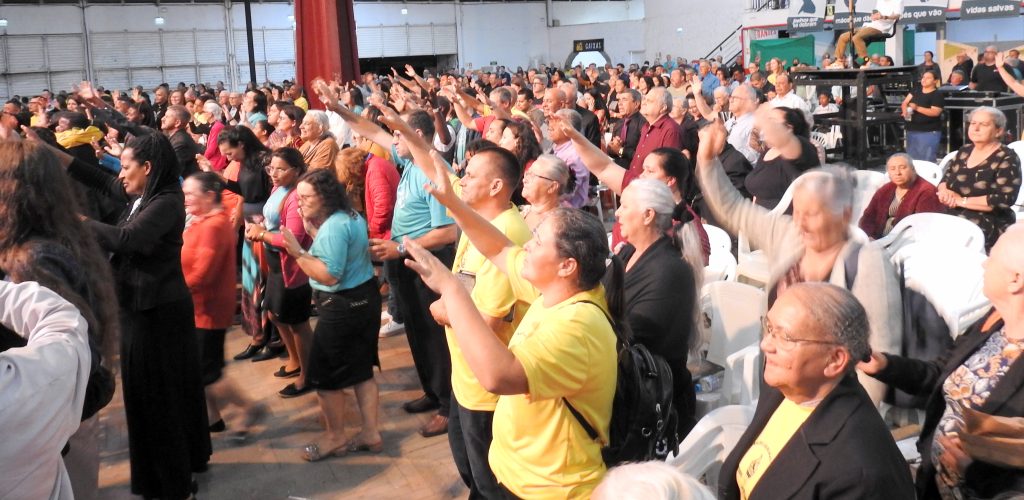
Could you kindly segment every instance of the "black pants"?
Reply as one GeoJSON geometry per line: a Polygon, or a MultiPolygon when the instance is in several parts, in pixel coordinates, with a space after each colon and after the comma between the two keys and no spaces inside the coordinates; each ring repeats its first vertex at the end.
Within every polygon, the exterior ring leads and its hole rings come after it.
{"type": "Polygon", "coordinates": [[[501,498],[503,494],[489,465],[488,454],[492,438],[493,412],[471,410],[459,405],[453,393],[448,428],[448,438],[454,461],[462,479],[470,491],[469,500],[501,498]]]}
{"type": "MultiPolygon", "coordinates": [[[[392,287],[397,293],[399,308],[405,321],[406,334],[417,373],[426,396],[439,404],[439,415],[449,417],[451,394],[451,360],[443,328],[435,322],[429,311],[429,305],[439,298],[420,278],[417,273],[404,265],[403,259],[385,261],[392,287]]],[[[454,247],[449,245],[432,252],[446,267],[450,268],[454,259],[454,247]]]]}

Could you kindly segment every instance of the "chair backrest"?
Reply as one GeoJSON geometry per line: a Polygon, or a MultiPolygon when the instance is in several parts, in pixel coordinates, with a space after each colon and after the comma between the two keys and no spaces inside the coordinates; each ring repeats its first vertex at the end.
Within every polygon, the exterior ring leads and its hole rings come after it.
{"type": "MultiPolygon", "coordinates": [[[[770,212],[772,214],[782,214],[786,212],[791,205],[796,183],[792,182],[787,188],[779,202],[770,212]]],[[[742,263],[747,255],[751,252],[748,241],[745,234],[741,232],[737,234],[737,254],[737,260],[742,263]]]]}
{"type": "Polygon", "coordinates": [[[683,473],[698,478],[704,476],[708,487],[713,491],[717,491],[719,474],[722,464],[731,452],[751,422],[754,414],[754,407],[743,405],[731,405],[715,409],[700,419],[680,445],[678,451],[667,459],[667,463],[675,467],[683,473]]]}
{"type": "Polygon", "coordinates": [[[741,283],[728,281],[717,281],[706,284],[702,290],[700,306],[703,320],[703,327],[710,329],[707,360],[725,368],[728,356],[759,341],[761,328],[761,318],[765,315],[767,306],[765,292],[758,288],[741,283]]]}
{"type": "Polygon", "coordinates": [[[935,186],[942,180],[942,171],[940,167],[933,162],[922,160],[913,160],[913,164],[918,176],[919,176],[934,186],[935,186]]]}
{"type": "Polygon", "coordinates": [[[955,248],[965,248],[984,254],[984,235],[979,227],[972,222],[962,218],[946,214],[932,213],[917,213],[906,217],[898,222],[889,234],[876,242],[885,248],[890,255],[894,255],[904,246],[914,243],[927,243],[936,248],[948,247],[955,248]]]}
{"type": "Polygon", "coordinates": [[[863,170],[854,170],[853,176],[857,183],[854,191],[851,224],[857,225],[864,211],[877,190],[889,181],[888,177],[883,173],[875,171],[863,170]]]}
{"type": "Polygon", "coordinates": [[[708,236],[711,249],[711,252],[714,253],[718,250],[723,250],[728,253],[731,253],[731,247],[732,245],[731,238],[725,230],[710,224],[703,224],[705,231],[708,236]]]}
{"type": "Polygon", "coordinates": [[[950,333],[955,339],[973,323],[981,318],[991,305],[983,291],[983,262],[987,258],[984,252],[977,249],[938,244],[933,241],[918,241],[902,247],[892,255],[893,262],[903,265],[906,286],[921,293],[929,300],[949,327],[950,333]]]}
{"type": "Polygon", "coordinates": [[[814,143],[822,147],[827,149],[829,146],[829,139],[828,135],[822,132],[816,131],[812,131],[810,134],[810,140],[814,143]]]}
{"type": "Polygon", "coordinates": [[[939,162],[940,174],[944,174],[947,169],[949,165],[959,152],[955,150],[950,152],[939,162]]]}
{"type": "Polygon", "coordinates": [[[760,376],[762,365],[762,352],[758,342],[728,356],[726,370],[724,371],[722,388],[725,404],[755,405],[759,395],[760,376]]]}
{"type": "MultiPolygon", "coordinates": [[[[1018,163],[1021,168],[1021,175],[1024,175],[1024,141],[1014,141],[1007,146],[1017,154],[1019,162],[1018,163]]],[[[1014,204],[1014,209],[1019,212],[1024,210],[1024,189],[1020,189],[1016,200],[1014,204]]]]}
{"type": "Polygon", "coordinates": [[[709,264],[704,269],[704,283],[709,283],[715,281],[732,281],[736,279],[737,262],[735,257],[731,253],[712,250],[709,260],[709,264]]]}

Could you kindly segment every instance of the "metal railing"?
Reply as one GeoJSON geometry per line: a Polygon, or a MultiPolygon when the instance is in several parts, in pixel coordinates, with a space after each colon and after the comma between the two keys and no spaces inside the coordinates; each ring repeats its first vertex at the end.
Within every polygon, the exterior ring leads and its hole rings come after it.
{"type": "Polygon", "coordinates": [[[747,9],[753,11],[770,10],[783,10],[789,8],[790,0],[751,0],[747,9]]]}

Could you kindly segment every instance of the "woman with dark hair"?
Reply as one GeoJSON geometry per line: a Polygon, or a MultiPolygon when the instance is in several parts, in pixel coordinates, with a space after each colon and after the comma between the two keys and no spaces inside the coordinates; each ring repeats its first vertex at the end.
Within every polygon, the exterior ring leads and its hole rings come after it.
{"type": "Polygon", "coordinates": [[[129,436],[132,494],[157,498],[189,498],[196,488],[190,474],[206,470],[211,448],[199,363],[192,301],[181,267],[182,234],[185,220],[183,195],[179,183],[181,169],[169,140],[157,131],[130,140],[121,155],[122,168],[118,176],[99,170],[84,168],[79,161],[70,162],[69,173],[81,182],[127,205],[117,225],[107,225],[90,219],[86,222],[98,238],[101,247],[112,254],[111,262],[121,307],[122,329],[121,362],[124,400],[129,436]]]}
{"type": "Polygon", "coordinates": [[[775,208],[791,183],[804,172],[821,164],[816,147],[809,140],[809,126],[801,111],[786,107],[772,108],[763,105],[755,114],[755,132],[751,134],[751,142],[758,141],[755,150],[763,151],[768,148],[761,156],[754,168],[746,177],[745,185],[756,204],[769,209],[775,208]]]}
{"type": "Polygon", "coordinates": [[[276,149],[282,147],[299,147],[301,144],[299,128],[305,116],[305,112],[300,107],[293,105],[278,106],[280,110],[277,116],[277,122],[273,125],[277,128],[270,136],[267,142],[267,147],[271,149],[276,149]]]}
{"type": "MultiPolygon", "coordinates": [[[[353,131],[353,141],[356,146],[372,154],[377,157],[382,158],[388,161],[392,161],[390,150],[385,149],[368,138],[362,137],[353,131]]],[[[380,119],[384,114],[376,107],[370,106],[364,109],[365,118],[382,128],[385,132],[390,132],[390,128],[383,124],[380,119]]]]}
{"type": "Polygon", "coordinates": [[[185,179],[182,187],[186,213],[192,217],[184,231],[181,259],[183,272],[193,300],[196,329],[200,350],[200,362],[207,403],[207,414],[211,432],[220,432],[226,429],[220,410],[226,402],[245,410],[246,416],[241,432],[245,432],[258,418],[266,413],[266,406],[251,403],[231,380],[222,378],[224,363],[224,345],[226,329],[231,326],[236,306],[235,297],[236,270],[235,255],[237,234],[221,204],[223,181],[213,172],[198,172],[185,179]]]}
{"type": "Polygon", "coordinates": [[[357,89],[353,89],[345,91],[341,95],[342,104],[353,111],[353,113],[362,114],[365,106],[362,92],[357,89]]]}
{"type": "MultiPolygon", "coordinates": [[[[0,275],[13,282],[35,281],[55,292],[76,306],[87,321],[92,363],[89,372],[98,373],[101,365],[112,368],[117,353],[120,327],[118,317],[117,301],[106,256],[101,252],[94,236],[78,218],[79,210],[71,185],[56,156],[45,146],[28,142],[0,142],[0,199],[5,200],[0,206],[0,275]]],[[[94,495],[97,487],[99,459],[96,443],[98,431],[94,413],[108,401],[113,391],[101,398],[102,393],[90,387],[87,394],[79,429],[72,438],[72,455],[75,459],[68,471],[74,488],[82,496],[94,495]],[[73,465],[85,462],[89,466],[80,471],[73,465]],[[94,445],[90,448],[82,445],[90,442],[94,445]]],[[[4,334],[0,332],[0,351],[21,343],[9,345],[4,334]]]]}
{"type": "Polygon", "coordinates": [[[307,278],[294,258],[284,252],[283,228],[288,228],[303,248],[308,247],[311,241],[304,228],[295,187],[299,179],[307,170],[300,152],[293,148],[281,148],[273,152],[270,164],[270,174],[275,187],[263,207],[263,222],[246,223],[245,236],[246,240],[262,245],[265,252],[268,269],[264,304],[270,313],[270,317],[280,334],[289,355],[287,363],[274,374],[277,378],[288,378],[297,377],[295,382],[290,384],[278,393],[283,397],[294,397],[310,392],[302,369],[307,363],[311,331],[309,324],[311,289],[307,278]]]}
{"type": "Polygon", "coordinates": [[[307,252],[287,226],[281,232],[284,248],[310,278],[310,285],[316,290],[313,296],[319,312],[318,322],[313,334],[305,376],[307,387],[316,389],[326,427],[324,436],[304,448],[304,458],[310,462],[361,450],[379,454],[384,448],[377,424],[379,395],[373,372],[373,366],[380,366],[377,349],[381,300],[370,259],[366,222],[350,206],[344,187],[331,170],[318,170],[307,173],[300,179],[296,189],[305,227],[315,237],[307,252]],[[364,427],[350,442],[344,432],[345,400],[343,389],[353,386],[364,427]]]}
{"type": "Polygon", "coordinates": [[[513,153],[519,161],[521,171],[525,172],[532,164],[543,152],[531,127],[522,121],[516,120],[512,120],[507,122],[498,143],[499,146],[513,153]]]}
{"type": "Polygon", "coordinates": [[[607,243],[604,225],[593,215],[572,208],[556,208],[542,221],[525,247],[516,246],[499,230],[455,195],[449,183],[446,163],[435,161],[431,194],[444,204],[477,250],[508,276],[515,299],[532,304],[506,346],[486,324],[462,282],[441,262],[412,240],[404,242],[413,258],[405,261],[440,297],[468,366],[486,391],[499,395],[493,419],[493,437],[488,461],[497,480],[512,498],[536,496],[538,491],[561,497],[588,497],[606,472],[599,444],[608,440],[616,375],[616,336],[610,322],[622,320],[622,262],[615,256],[607,298],[601,281],[606,272],[607,243]],[[568,408],[572,408],[596,430],[599,438],[592,440],[568,408]]]}
{"type": "MultiPolygon", "coordinates": [[[[261,221],[263,207],[271,191],[271,181],[267,171],[270,161],[270,150],[263,146],[250,129],[243,126],[236,126],[222,131],[219,138],[219,148],[229,163],[227,168],[220,174],[227,192],[224,204],[234,227],[238,228],[245,221],[261,221]]],[[[242,290],[241,305],[243,330],[252,337],[250,344],[244,351],[235,356],[236,360],[247,359],[259,355],[259,360],[270,359],[283,352],[283,347],[273,347],[269,345],[268,325],[264,320],[261,306],[265,289],[265,277],[260,269],[263,256],[263,248],[247,242],[242,247],[242,290]]],[[[211,172],[208,162],[199,161],[200,169],[211,172]]]]}

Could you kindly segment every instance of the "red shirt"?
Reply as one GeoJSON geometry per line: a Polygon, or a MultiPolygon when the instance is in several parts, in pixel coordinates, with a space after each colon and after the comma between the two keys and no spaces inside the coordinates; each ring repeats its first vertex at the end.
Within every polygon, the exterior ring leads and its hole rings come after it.
{"type": "Polygon", "coordinates": [[[183,233],[183,244],[181,252],[181,262],[183,273],[194,303],[195,327],[205,329],[220,329],[227,328],[232,324],[236,303],[235,298],[236,266],[235,250],[236,232],[232,226],[227,211],[223,211],[193,222],[183,233]]]}
{"type": "MultiPolygon", "coordinates": [[[[624,175],[621,189],[624,190],[634,179],[638,178],[643,171],[643,163],[647,155],[658,148],[668,147],[679,151],[683,149],[679,125],[666,114],[652,124],[648,123],[643,126],[636,150],[629,167],[624,175]]],[[[618,222],[613,225],[613,248],[623,241],[618,222]]]]}
{"type": "Polygon", "coordinates": [[[364,206],[370,238],[385,239],[391,239],[391,228],[400,177],[396,167],[391,162],[369,153],[364,164],[365,173],[364,190],[364,206]]]}

